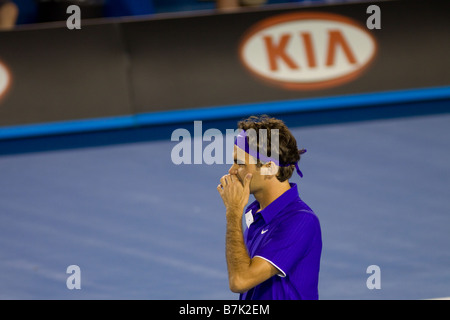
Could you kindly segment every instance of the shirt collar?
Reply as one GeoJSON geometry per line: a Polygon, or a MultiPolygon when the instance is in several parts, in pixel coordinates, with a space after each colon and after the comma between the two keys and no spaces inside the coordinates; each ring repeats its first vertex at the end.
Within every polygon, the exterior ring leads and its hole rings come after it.
{"type": "MultiPolygon", "coordinates": [[[[291,188],[285,192],[280,196],[272,202],[265,208],[258,213],[262,215],[265,222],[268,223],[280,212],[290,203],[294,200],[299,197],[298,192],[297,185],[294,183],[290,183],[291,188]]],[[[254,215],[256,215],[256,211],[260,204],[256,201],[251,207],[256,208],[254,215]]]]}

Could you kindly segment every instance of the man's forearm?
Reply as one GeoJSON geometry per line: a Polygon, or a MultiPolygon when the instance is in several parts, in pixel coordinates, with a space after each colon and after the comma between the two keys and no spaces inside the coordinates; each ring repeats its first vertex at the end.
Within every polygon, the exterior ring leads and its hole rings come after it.
{"type": "Polygon", "coordinates": [[[227,212],[226,248],[226,256],[230,288],[234,292],[240,292],[241,290],[240,285],[242,276],[248,269],[251,263],[251,259],[248,254],[243,238],[242,221],[242,216],[241,212],[227,212]]]}

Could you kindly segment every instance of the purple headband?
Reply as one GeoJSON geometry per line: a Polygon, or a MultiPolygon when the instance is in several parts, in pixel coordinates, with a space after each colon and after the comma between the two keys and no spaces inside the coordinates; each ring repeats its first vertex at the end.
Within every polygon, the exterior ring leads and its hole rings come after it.
{"type": "MultiPolygon", "coordinates": [[[[235,141],[235,145],[246,152],[247,153],[255,158],[264,162],[274,162],[277,166],[282,167],[287,167],[291,165],[295,165],[296,170],[299,176],[302,177],[304,176],[298,166],[298,162],[291,163],[285,164],[280,163],[279,161],[275,159],[259,153],[258,151],[251,148],[250,147],[249,143],[247,138],[248,136],[245,130],[241,130],[241,131],[236,137],[235,141]]],[[[306,149],[302,149],[302,150],[301,154],[306,152],[306,149]]]]}

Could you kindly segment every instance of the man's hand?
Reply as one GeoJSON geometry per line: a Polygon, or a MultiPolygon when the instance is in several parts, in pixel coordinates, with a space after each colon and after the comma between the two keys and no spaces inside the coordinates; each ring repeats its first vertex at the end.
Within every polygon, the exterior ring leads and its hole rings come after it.
{"type": "Polygon", "coordinates": [[[221,196],[225,206],[227,214],[231,212],[237,214],[242,215],[244,209],[248,202],[250,193],[250,184],[252,176],[250,173],[246,175],[243,185],[235,175],[230,175],[230,174],[223,176],[220,180],[221,184],[216,187],[218,191],[221,196]]]}

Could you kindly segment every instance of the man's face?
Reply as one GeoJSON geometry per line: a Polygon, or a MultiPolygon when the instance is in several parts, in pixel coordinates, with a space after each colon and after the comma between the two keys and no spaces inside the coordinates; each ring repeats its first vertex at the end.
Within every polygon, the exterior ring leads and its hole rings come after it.
{"type": "Polygon", "coordinates": [[[262,179],[260,172],[260,168],[258,168],[254,163],[257,161],[247,153],[239,149],[239,153],[238,150],[237,146],[234,146],[234,154],[233,152],[234,160],[234,164],[230,167],[229,172],[230,175],[235,175],[242,184],[246,175],[251,172],[252,178],[250,185],[250,193],[253,193],[259,189],[261,185],[262,179]],[[250,159],[253,161],[250,164],[250,159]]]}

